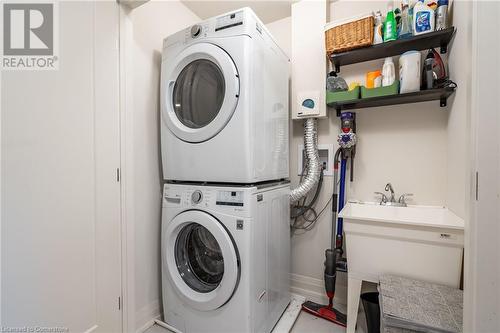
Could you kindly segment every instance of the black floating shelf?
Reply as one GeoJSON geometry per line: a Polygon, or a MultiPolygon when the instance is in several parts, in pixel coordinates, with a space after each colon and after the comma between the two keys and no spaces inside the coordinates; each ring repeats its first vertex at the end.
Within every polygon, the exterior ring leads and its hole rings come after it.
{"type": "Polygon", "coordinates": [[[400,39],[395,41],[383,43],[340,53],[333,54],[330,56],[330,60],[334,66],[336,71],[339,72],[341,66],[357,63],[393,56],[400,55],[406,51],[415,50],[424,50],[439,47],[441,48],[441,53],[446,53],[448,45],[457,30],[453,27],[444,30],[436,31],[416,36],[406,39],[400,39]]]}
{"type": "Polygon", "coordinates": [[[398,94],[386,96],[368,98],[336,102],[328,103],[327,106],[336,110],[338,117],[343,110],[349,110],[374,107],[386,106],[404,104],[423,102],[427,101],[440,100],[440,107],[445,107],[447,103],[447,98],[454,93],[455,88],[451,87],[444,88],[439,88],[410,93],[398,94]]]}

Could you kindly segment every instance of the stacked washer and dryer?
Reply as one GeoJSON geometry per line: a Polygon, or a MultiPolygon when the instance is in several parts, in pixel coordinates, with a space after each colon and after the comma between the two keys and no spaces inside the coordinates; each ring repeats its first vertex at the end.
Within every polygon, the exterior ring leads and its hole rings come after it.
{"type": "Polygon", "coordinates": [[[250,9],[244,8],[203,22],[166,38],[163,45],[161,81],[161,139],[164,185],[162,219],[162,282],[164,318],[166,323],[183,332],[270,332],[290,301],[289,286],[290,239],[289,218],[288,101],[288,58],[277,45],[263,24],[250,9]]]}

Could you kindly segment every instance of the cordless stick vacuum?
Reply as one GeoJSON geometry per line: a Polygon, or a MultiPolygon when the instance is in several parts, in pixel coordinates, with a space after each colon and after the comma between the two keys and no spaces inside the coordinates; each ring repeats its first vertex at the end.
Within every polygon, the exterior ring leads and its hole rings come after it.
{"type": "Polygon", "coordinates": [[[346,112],[341,115],[342,132],[338,137],[338,141],[340,148],[336,151],[334,159],[334,169],[332,203],[332,220],[331,243],[330,248],[325,251],[325,269],[324,274],[325,288],[328,299],[328,305],[319,304],[311,301],[306,301],[302,306],[303,310],[312,314],[330,321],[341,326],[346,327],[347,321],[347,316],[333,307],[333,301],[335,293],[337,265],[342,268],[340,269],[347,272],[346,261],[342,259],[343,251],[343,218],[337,218],[337,212],[341,210],[344,205],[346,172],[348,159],[351,158],[351,182],[352,180],[352,165],[354,149],[356,142],[354,113],[346,112]],[[340,173],[339,192],[337,196],[338,171],[339,160],[340,158],[340,173]]]}

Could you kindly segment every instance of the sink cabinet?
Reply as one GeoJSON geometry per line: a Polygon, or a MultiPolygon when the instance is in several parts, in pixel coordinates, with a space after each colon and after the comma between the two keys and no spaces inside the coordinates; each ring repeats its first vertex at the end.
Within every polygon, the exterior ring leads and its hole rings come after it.
{"type": "Polygon", "coordinates": [[[383,274],[394,274],[452,286],[459,287],[460,279],[464,237],[464,222],[445,207],[412,206],[408,207],[391,207],[372,204],[348,203],[339,215],[344,218],[344,223],[346,254],[348,265],[348,315],[347,332],[354,333],[357,316],[362,281],[379,282],[379,276],[383,274]]]}

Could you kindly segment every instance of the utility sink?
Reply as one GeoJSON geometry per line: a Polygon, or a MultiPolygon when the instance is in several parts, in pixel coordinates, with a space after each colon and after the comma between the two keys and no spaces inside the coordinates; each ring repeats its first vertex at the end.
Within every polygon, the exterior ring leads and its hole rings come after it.
{"type": "Polygon", "coordinates": [[[362,281],[379,282],[379,276],[383,274],[392,274],[458,287],[460,282],[462,262],[464,235],[464,221],[448,209],[444,207],[426,206],[415,206],[401,207],[385,206],[374,203],[368,203],[348,202],[339,214],[344,220],[346,255],[348,266],[348,318],[347,333],[354,333],[362,281]]]}
{"type": "Polygon", "coordinates": [[[366,203],[348,202],[338,216],[351,220],[371,222],[375,222],[405,225],[463,230],[464,228],[464,221],[448,209],[444,207],[436,206],[409,206],[405,207],[387,206],[381,205],[377,203],[366,203]]]}

